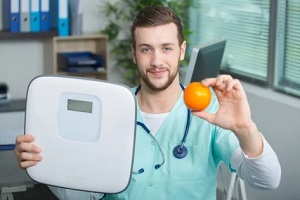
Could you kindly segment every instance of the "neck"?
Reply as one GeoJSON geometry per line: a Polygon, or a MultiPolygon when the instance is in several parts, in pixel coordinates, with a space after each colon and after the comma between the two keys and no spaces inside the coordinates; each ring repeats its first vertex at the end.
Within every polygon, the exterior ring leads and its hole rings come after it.
{"type": "Polygon", "coordinates": [[[179,80],[175,79],[173,83],[166,89],[161,91],[154,91],[150,89],[144,84],[142,82],[140,90],[137,95],[137,98],[139,106],[142,112],[156,114],[170,112],[170,111],[177,101],[182,91],[182,89],[179,83],[179,80]]]}

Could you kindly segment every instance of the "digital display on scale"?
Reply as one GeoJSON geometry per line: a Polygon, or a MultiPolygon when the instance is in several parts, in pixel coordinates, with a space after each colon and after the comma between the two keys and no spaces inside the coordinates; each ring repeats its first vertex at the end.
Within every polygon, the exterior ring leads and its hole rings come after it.
{"type": "Polygon", "coordinates": [[[92,109],[93,105],[92,102],[87,101],[83,101],[71,99],[68,99],[68,103],[67,108],[68,110],[81,112],[92,113],[92,109]]]}

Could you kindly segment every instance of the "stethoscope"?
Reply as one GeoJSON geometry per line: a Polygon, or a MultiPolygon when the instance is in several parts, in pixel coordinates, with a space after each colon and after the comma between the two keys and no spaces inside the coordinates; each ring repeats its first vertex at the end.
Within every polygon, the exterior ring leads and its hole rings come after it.
{"type": "MultiPolygon", "coordinates": [[[[176,158],[181,159],[185,157],[187,155],[188,151],[188,149],[183,145],[185,144],[189,129],[190,125],[191,117],[191,113],[190,109],[187,108],[187,119],[184,134],[180,144],[173,148],[173,154],[176,158]]],[[[137,121],[137,125],[141,126],[150,136],[156,142],[157,146],[158,146],[163,158],[163,161],[160,163],[155,165],[154,168],[157,169],[161,167],[164,163],[165,161],[165,157],[163,152],[158,142],[151,133],[150,131],[145,124],[139,121],[137,121]]],[[[136,88],[135,93],[135,97],[139,91],[141,87],[141,85],[140,85],[136,88]]],[[[136,172],[134,173],[143,173],[144,171],[143,167],[136,172]]],[[[179,84],[183,91],[185,89],[183,85],[179,84]]]]}

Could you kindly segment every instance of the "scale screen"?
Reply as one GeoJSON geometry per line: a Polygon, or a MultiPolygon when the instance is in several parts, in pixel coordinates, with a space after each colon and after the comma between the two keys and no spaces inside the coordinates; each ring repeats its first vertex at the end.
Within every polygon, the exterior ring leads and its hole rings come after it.
{"type": "Polygon", "coordinates": [[[69,110],[81,112],[92,113],[92,110],[93,106],[92,102],[76,100],[72,99],[68,99],[68,103],[67,108],[69,110]]]}
{"type": "Polygon", "coordinates": [[[60,96],[59,100],[58,109],[58,116],[57,120],[58,128],[58,133],[63,139],[82,142],[96,142],[99,138],[101,130],[102,119],[101,115],[102,111],[102,104],[99,98],[93,95],[84,94],[71,92],[63,92],[60,96]]]}

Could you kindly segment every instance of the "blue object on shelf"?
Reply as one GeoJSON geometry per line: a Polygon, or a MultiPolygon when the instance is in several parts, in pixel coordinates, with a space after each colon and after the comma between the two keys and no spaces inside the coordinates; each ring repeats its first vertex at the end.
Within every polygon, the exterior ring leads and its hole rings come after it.
{"type": "Polygon", "coordinates": [[[14,144],[8,144],[6,145],[0,145],[0,151],[10,150],[14,150],[15,146],[14,144]]]}
{"type": "Polygon", "coordinates": [[[104,58],[100,55],[89,52],[68,52],[64,53],[58,53],[58,58],[59,68],[65,71],[72,72],[90,72],[103,71],[104,67],[104,58]]]}

